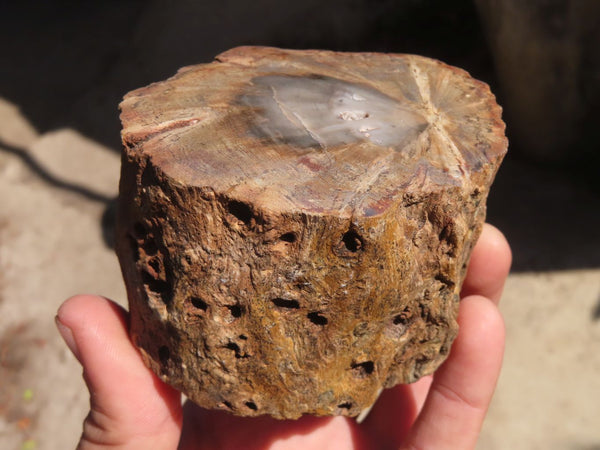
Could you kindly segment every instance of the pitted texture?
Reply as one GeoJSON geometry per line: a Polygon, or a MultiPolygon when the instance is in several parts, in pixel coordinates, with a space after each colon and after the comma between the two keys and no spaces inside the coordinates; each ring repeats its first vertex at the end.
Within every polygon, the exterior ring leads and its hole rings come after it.
{"type": "Polygon", "coordinates": [[[355,416],[372,404],[382,388],[413,381],[434,371],[446,357],[457,331],[458,296],[472,246],[479,234],[485,215],[485,202],[490,185],[507,147],[500,111],[486,85],[470,78],[465,72],[425,58],[402,55],[354,54],[239,47],[218,57],[215,63],[185,68],[169,80],[129,93],[121,105],[124,145],[117,246],[130,301],[132,337],[150,368],[201,406],[224,409],[240,415],[269,414],[278,418],[295,418],[303,414],[355,416]]]}

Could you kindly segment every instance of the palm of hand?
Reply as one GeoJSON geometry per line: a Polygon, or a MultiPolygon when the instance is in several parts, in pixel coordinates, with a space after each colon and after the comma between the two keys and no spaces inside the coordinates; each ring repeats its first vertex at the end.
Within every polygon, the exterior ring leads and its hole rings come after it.
{"type": "Polygon", "coordinates": [[[355,420],[343,417],[322,417],[304,416],[298,420],[278,420],[268,417],[250,418],[241,418],[222,412],[215,412],[204,410],[188,402],[184,407],[184,430],[180,448],[188,450],[203,448],[213,448],[217,441],[223,448],[255,450],[268,448],[273,450],[318,449],[375,449],[398,448],[408,433],[431,382],[431,377],[427,377],[412,385],[401,385],[384,393],[363,423],[357,424],[355,420]]]}

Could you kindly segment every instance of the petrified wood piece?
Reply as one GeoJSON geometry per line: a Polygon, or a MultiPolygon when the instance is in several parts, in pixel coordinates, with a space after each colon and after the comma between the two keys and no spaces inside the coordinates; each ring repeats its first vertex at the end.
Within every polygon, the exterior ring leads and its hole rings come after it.
{"type": "Polygon", "coordinates": [[[382,388],[410,382],[434,371],[447,355],[457,331],[456,318],[460,288],[471,249],[481,230],[488,190],[507,147],[500,110],[487,86],[461,70],[419,56],[301,51],[243,47],[221,54],[214,63],[184,68],[173,78],[129,93],[121,103],[124,145],[117,244],[131,308],[131,335],[149,367],[201,406],[228,410],[239,415],[269,414],[278,418],[295,418],[303,414],[355,416],[373,403],[382,388]]]}

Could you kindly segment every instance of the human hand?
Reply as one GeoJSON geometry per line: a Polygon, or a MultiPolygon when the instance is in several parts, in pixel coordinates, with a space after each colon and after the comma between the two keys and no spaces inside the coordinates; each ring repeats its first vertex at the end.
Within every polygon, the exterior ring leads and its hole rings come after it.
{"type": "Polygon", "coordinates": [[[182,407],[180,394],[164,383],[145,366],[140,355],[129,339],[127,328],[127,313],[115,303],[100,297],[83,295],[70,298],[60,307],[56,319],[59,331],[83,367],[83,375],[90,394],[90,411],[84,422],[82,435],[78,448],[82,450],[99,449],[150,449],[154,450],[237,449],[259,450],[310,449],[470,449],[474,447],[500,372],[504,346],[504,325],[497,306],[511,263],[510,249],[503,235],[490,225],[486,225],[474,249],[463,288],[458,320],[460,329],[448,359],[434,374],[410,385],[400,385],[384,391],[367,418],[359,425],[351,418],[304,416],[298,420],[278,420],[265,416],[250,418],[237,417],[221,411],[208,411],[188,402],[182,407]]]}

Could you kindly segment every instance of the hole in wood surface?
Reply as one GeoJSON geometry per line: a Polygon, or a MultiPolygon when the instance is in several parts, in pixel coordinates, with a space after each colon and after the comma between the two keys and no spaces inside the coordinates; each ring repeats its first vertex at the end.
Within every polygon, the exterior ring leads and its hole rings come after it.
{"type": "Polygon", "coordinates": [[[345,402],[338,405],[336,406],[341,409],[346,409],[348,410],[352,408],[352,403],[350,402],[345,402]]]}
{"type": "Polygon", "coordinates": [[[169,290],[169,284],[165,281],[158,278],[153,274],[146,270],[142,270],[142,282],[146,285],[148,290],[156,294],[161,295],[166,294],[169,290]]]}
{"type": "Polygon", "coordinates": [[[140,222],[136,222],[133,226],[132,236],[137,239],[143,239],[146,237],[147,233],[146,227],[140,222]]]}
{"type": "Polygon", "coordinates": [[[427,365],[429,362],[428,358],[424,356],[421,356],[416,359],[414,363],[414,368],[412,376],[412,379],[416,381],[416,380],[420,378],[427,367],[427,365]]]}
{"type": "Polygon", "coordinates": [[[226,348],[233,351],[236,358],[240,359],[249,357],[249,355],[245,353],[242,353],[242,351],[238,344],[234,342],[229,342],[225,345],[225,349],[226,348]]]}
{"type": "Polygon", "coordinates": [[[232,350],[236,353],[236,357],[239,352],[240,352],[240,348],[237,344],[233,342],[228,342],[225,347],[230,350],[232,350]]]}
{"type": "Polygon", "coordinates": [[[139,245],[143,250],[146,255],[151,256],[155,255],[158,251],[158,248],[153,236],[148,230],[144,224],[140,222],[136,222],[133,226],[132,230],[129,235],[136,246],[139,245]]]}
{"type": "Polygon", "coordinates": [[[248,339],[246,335],[242,334],[241,334],[237,337],[242,340],[246,340],[248,339]]]}
{"type": "Polygon", "coordinates": [[[154,169],[151,164],[147,162],[142,174],[141,181],[141,185],[146,187],[159,184],[157,175],[154,169]]]}
{"type": "Polygon", "coordinates": [[[233,408],[232,404],[228,401],[225,400],[221,402],[220,406],[223,408],[230,409],[228,410],[233,410],[233,408]]]}
{"type": "Polygon", "coordinates": [[[153,235],[149,235],[144,241],[142,244],[142,247],[147,256],[151,256],[156,255],[158,252],[158,247],[155,241],[152,236],[153,235]]]}
{"type": "Polygon", "coordinates": [[[451,225],[445,225],[441,230],[439,234],[439,240],[442,241],[446,240],[450,237],[452,230],[451,225]]]}
{"type": "Polygon", "coordinates": [[[443,227],[439,234],[438,238],[444,252],[451,256],[455,256],[455,253],[457,245],[457,237],[453,227],[451,223],[443,227]]]}
{"type": "Polygon", "coordinates": [[[169,349],[166,345],[159,347],[158,354],[160,362],[163,366],[167,365],[168,362],[170,358],[170,351],[169,349]]]}
{"type": "Polygon", "coordinates": [[[296,242],[297,238],[297,237],[296,233],[292,232],[287,232],[289,233],[285,233],[280,236],[280,240],[285,242],[292,243],[296,242]]]}
{"type": "Polygon", "coordinates": [[[148,259],[148,265],[157,275],[160,274],[161,270],[161,262],[160,258],[156,257],[153,257],[148,259]]]}
{"type": "Polygon", "coordinates": [[[324,316],[322,315],[318,312],[311,312],[307,314],[307,318],[314,324],[316,325],[323,326],[327,324],[328,323],[328,319],[324,316]]]}
{"type": "Polygon", "coordinates": [[[440,272],[436,275],[435,275],[434,279],[438,281],[444,285],[440,287],[440,291],[444,290],[445,289],[451,289],[453,288],[455,284],[449,277],[445,275],[440,272]]]}
{"type": "Polygon", "coordinates": [[[393,321],[394,325],[405,325],[409,322],[410,316],[410,312],[407,308],[405,310],[395,316],[394,315],[393,321]]]}
{"type": "Polygon", "coordinates": [[[238,304],[234,304],[236,305],[227,305],[227,307],[229,310],[232,317],[237,318],[241,317],[241,316],[243,312],[242,307],[238,304]]]}
{"type": "Polygon", "coordinates": [[[445,344],[441,346],[439,352],[440,355],[445,355],[449,354],[450,348],[450,346],[446,344],[445,344]]]}
{"type": "Polygon", "coordinates": [[[346,250],[353,253],[358,252],[363,246],[363,241],[361,237],[356,230],[350,228],[342,237],[342,242],[346,250]]]}
{"type": "Polygon", "coordinates": [[[240,201],[234,200],[230,200],[227,206],[228,212],[244,224],[249,225],[253,217],[253,212],[249,205],[240,201]]]}
{"type": "Polygon", "coordinates": [[[272,299],[273,304],[278,307],[283,308],[293,309],[297,309],[301,306],[297,300],[280,298],[274,298],[276,299],[272,299]]]}
{"type": "Polygon", "coordinates": [[[208,307],[207,303],[201,298],[196,296],[192,296],[191,298],[190,296],[190,302],[194,308],[195,308],[202,311],[206,311],[208,307]]]}
{"type": "Polygon", "coordinates": [[[355,375],[362,378],[373,373],[375,367],[373,361],[367,361],[359,363],[355,363],[351,365],[352,370],[355,372],[355,375]]]}
{"type": "Polygon", "coordinates": [[[258,409],[256,404],[252,401],[247,401],[245,404],[248,408],[254,411],[256,411],[258,409]]]}
{"type": "Polygon", "coordinates": [[[398,314],[400,315],[396,315],[393,320],[394,325],[405,325],[408,321],[407,317],[402,314],[398,314]]]}

